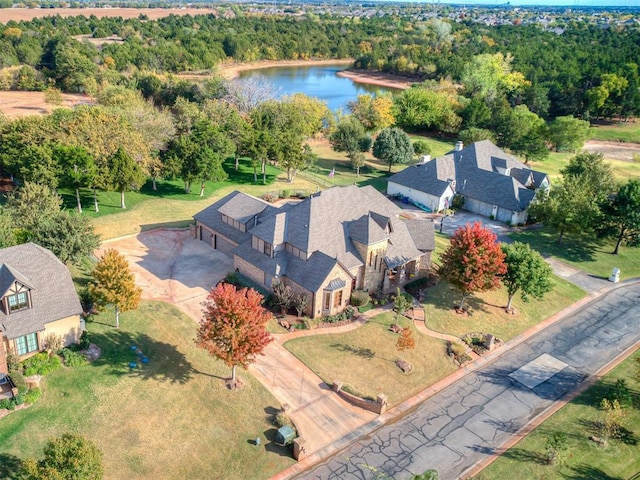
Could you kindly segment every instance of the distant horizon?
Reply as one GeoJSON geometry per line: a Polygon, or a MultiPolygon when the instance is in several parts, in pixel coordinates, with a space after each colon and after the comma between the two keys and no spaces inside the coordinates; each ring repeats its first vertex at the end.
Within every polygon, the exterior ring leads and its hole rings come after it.
{"type": "MultiPolygon", "coordinates": [[[[635,7],[640,11],[640,0],[509,0],[465,0],[427,0],[426,4],[449,4],[459,6],[463,5],[476,6],[506,6],[508,2],[510,6],[519,7],[529,7],[544,6],[574,8],[585,7],[609,8],[622,7],[635,7]]],[[[423,2],[421,0],[407,0],[411,3],[423,2]]],[[[406,0],[397,0],[400,1],[408,1],[406,0]]]]}

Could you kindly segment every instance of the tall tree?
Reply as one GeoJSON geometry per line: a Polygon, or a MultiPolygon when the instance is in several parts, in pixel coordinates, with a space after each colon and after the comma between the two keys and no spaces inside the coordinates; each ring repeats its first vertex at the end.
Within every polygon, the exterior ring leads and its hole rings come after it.
{"type": "Polygon", "coordinates": [[[569,179],[571,178],[579,180],[587,190],[587,193],[592,196],[594,202],[601,203],[615,191],[616,186],[616,182],[611,165],[609,163],[605,163],[603,153],[596,153],[584,152],[570,159],[569,164],[560,171],[564,179],[569,179]]]}
{"type": "Polygon", "coordinates": [[[50,217],[43,219],[31,235],[30,240],[52,251],[60,261],[65,262],[79,263],[81,259],[91,254],[100,244],[99,236],[95,233],[92,221],[87,217],[65,211],[61,211],[50,217]]]}
{"type": "Polygon", "coordinates": [[[549,126],[549,139],[556,151],[575,151],[581,149],[585,142],[591,134],[589,122],[575,118],[571,116],[561,116],[554,119],[549,126]]]}
{"type": "Polygon", "coordinates": [[[528,301],[530,296],[537,299],[541,298],[552,289],[551,280],[552,270],[539,253],[531,249],[529,245],[519,242],[515,242],[511,244],[502,244],[501,247],[505,257],[506,271],[501,277],[501,281],[507,290],[508,296],[508,303],[506,307],[507,312],[511,311],[511,307],[512,301],[516,293],[520,292],[521,297],[524,302],[528,301]]]}
{"type": "Polygon", "coordinates": [[[494,233],[479,222],[474,222],[473,226],[468,224],[456,230],[450,240],[450,245],[441,257],[441,266],[439,270],[439,275],[462,292],[462,298],[458,308],[463,310],[465,298],[474,293],[497,289],[500,284],[500,276],[506,273],[506,266],[504,262],[504,255],[494,233]]]}
{"type": "Polygon", "coordinates": [[[392,111],[393,105],[393,99],[391,93],[373,96],[368,94],[362,95],[358,95],[356,100],[349,102],[348,107],[352,114],[364,127],[368,132],[376,132],[385,128],[391,127],[395,121],[392,111]]]}
{"type": "Polygon", "coordinates": [[[77,434],[65,433],[60,437],[49,440],[44,449],[44,458],[40,460],[28,459],[23,462],[20,479],[28,480],[101,480],[104,474],[102,459],[102,453],[94,443],[77,434]]]}
{"type": "Polygon", "coordinates": [[[57,144],[53,149],[53,153],[62,169],[62,178],[63,184],[70,186],[75,189],[78,213],[82,213],[82,207],[80,195],[80,187],[92,185],[97,174],[96,165],[88,151],[82,147],[76,146],[68,146],[57,144]]]}
{"type": "Polygon", "coordinates": [[[389,173],[393,164],[402,164],[410,162],[413,157],[413,149],[408,135],[403,131],[397,128],[383,129],[374,142],[372,151],[374,156],[389,165],[389,173]]]}
{"type": "Polygon", "coordinates": [[[640,243],[640,181],[636,179],[631,179],[627,183],[620,187],[616,195],[605,203],[603,207],[602,225],[599,229],[604,236],[611,237],[616,239],[616,245],[612,254],[618,255],[621,244],[625,242],[629,244],[636,245],[640,243]]]}
{"type": "Polygon", "coordinates": [[[9,195],[6,207],[13,220],[14,227],[23,229],[29,232],[34,232],[43,220],[53,217],[61,211],[62,199],[47,186],[34,183],[27,182],[9,195]]]}
{"type": "Polygon", "coordinates": [[[109,171],[111,179],[110,183],[116,190],[120,192],[121,206],[122,210],[126,208],[125,199],[125,191],[136,191],[140,189],[144,183],[146,178],[145,174],[136,161],[121,148],[119,148],[111,158],[109,164],[109,171]]]}
{"type": "Polygon", "coordinates": [[[142,289],[135,284],[135,278],[125,258],[114,249],[108,249],[101,257],[92,273],[93,280],[89,284],[88,291],[98,309],[103,310],[110,306],[114,306],[116,325],[119,329],[119,313],[137,309],[141,298],[142,289]]]}
{"type": "Polygon", "coordinates": [[[272,340],[270,334],[264,329],[271,316],[262,306],[263,297],[253,289],[245,289],[237,290],[233,284],[221,283],[211,290],[204,304],[203,317],[201,321],[196,341],[198,346],[205,349],[213,356],[217,357],[232,369],[231,383],[235,386],[236,382],[236,369],[238,365],[247,368],[272,340]]]}
{"type": "Polygon", "coordinates": [[[364,163],[363,152],[369,149],[363,150],[366,147],[370,147],[370,142],[365,142],[364,138],[369,139],[364,127],[355,117],[347,116],[340,120],[337,124],[333,132],[330,134],[329,139],[333,149],[337,152],[345,152],[356,172],[358,177],[360,170],[364,163]]]}

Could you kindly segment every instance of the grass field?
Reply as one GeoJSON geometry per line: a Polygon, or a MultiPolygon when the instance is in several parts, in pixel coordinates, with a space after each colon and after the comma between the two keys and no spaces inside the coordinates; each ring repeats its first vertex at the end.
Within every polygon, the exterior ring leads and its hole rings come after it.
{"type": "MultiPolygon", "coordinates": [[[[548,174],[552,180],[560,178],[560,170],[567,166],[570,159],[574,157],[575,153],[559,152],[551,152],[548,158],[543,161],[537,162],[530,162],[531,169],[542,171],[548,174]]],[[[611,165],[615,176],[621,183],[630,178],[640,178],[640,163],[629,162],[605,158],[606,163],[611,165]]]]}
{"type": "Polygon", "coordinates": [[[640,123],[633,121],[635,122],[621,123],[616,123],[609,125],[596,125],[592,127],[593,140],[622,142],[635,143],[640,143],[640,123]]]}
{"type": "Polygon", "coordinates": [[[640,247],[621,246],[618,255],[611,255],[616,243],[612,240],[602,240],[583,234],[579,236],[573,235],[565,235],[562,246],[557,244],[558,234],[553,229],[545,227],[541,229],[525,231],[509,234],[513,240],[527,243],[543,255],[556,257],[595,276],[607,278],[611,273],[612,268],[617,267],[621,269],[621,279],[640,277],[640,247]]]}
{"type": "Polygon", "coordinates": [[[637,362],[640,358],[640,351],[622,363],[595,385],[569,403],[480,473],[473,480],[493,480],[511,478],[555,480],[566,479],[581,479],[620,480],[635,478],[640,469],[640,452],[638,442],[640,431],[640,385],[637,380],[637,362]],[[625,380],[633,399],[634,407],[626,408],[625,433],[623,439],[610,441],[606,447],[602,447],[589,440],[589,436],[594,434],[593,423],[597,419],[599,403],[603,397],[611,398],[615,383],[619,379],[625,380]],[[562,461],[555,465],[547,465],[544,459],[545,444],[549,436],[556,432],[565,432],[568,450],[564,453],[562,461]]]}
{"type": "Polygon", "coordinates": [[[423,304],[425,308],[425,324],[429,329],[458,336],[473,332],[489,333],[505,341],[510,339],[580,299],[586,294],[583,290],[557,277],[553,277],[554,289],[541,300],[532,299],[526,304],[516,295],[512,304],[519,314],[515,315],[507,314],[504,308],[508,300],[505,289],[477,294],[465,300],[465,307],[470,311],[466,318],[455,314],[453,307],[460,302],[461,295],[459,291],[444,281],[439,282],[437,286],[427,289],[423,304]]]}
{"type": "MultiPolygon", "coordinates": [[[[287,453],[272,442],[275,430],[267,419],[269,413],[281,406],[253,376],[240,369],[239,374],[245,386],[239,391],[227,390],[222,379],[231,373],[226,366],[195,346],[196,323],[167,303],[145,302],[139,310],[121,314],[121,329],[113,328],[113,312],[97,316],[88,325],[92,341],[102,347],[102,356],[91,365],[55,371],[44,379],[44,396],[31,408],[10,414],[0,422],[0,464],[6,466],[18,458],[40,456],[47,439],[67,431],[77,432],[96,442],[103,453],[106,479],[191,478],[257,479],[267,478],[295,462],[287,453]],[[148,364],[131,370],[127,364],[136,358],[130,345],[137,345],[150,360],[148,364]],[[262,438],[262,447],[256,447],[249,439],[262,438]]],[[[0,479],[13,479],[11,469],[1,468],[0,479]]]]}
{"type": "Polygon", "coordinates": [[[379,393],[387,394],[390,405],[396,404],[416,393],[456,370],[454,364],[446,354],[445,343],[417,332],[409,320],[403,318],[400,322],[400,326],[410,326],[416,343],[416,349],[399,352],[395,346],[399,335],[389,331],[389,327],[393,322],[394,314],[383,314],[375,317],[356,330],[345,334],[331,334],[300,338],[286,342],[284,346],[329,384],[336,380],[341,380],[363,395],[374,397],[379,393]],[[403,358],[415,367],[410,374],[402,374],[393,362],[398,358],[403,358]]]}

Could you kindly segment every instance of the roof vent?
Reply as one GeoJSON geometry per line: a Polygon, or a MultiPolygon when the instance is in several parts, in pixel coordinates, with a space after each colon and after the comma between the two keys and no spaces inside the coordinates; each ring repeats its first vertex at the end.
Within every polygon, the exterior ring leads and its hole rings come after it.
{"type": "Polygon", "coordinates": [[[454,151],[458,152],[462,150],[464,147],[464,145],[462,141],[457,141],[455,145],[454,151]]]}

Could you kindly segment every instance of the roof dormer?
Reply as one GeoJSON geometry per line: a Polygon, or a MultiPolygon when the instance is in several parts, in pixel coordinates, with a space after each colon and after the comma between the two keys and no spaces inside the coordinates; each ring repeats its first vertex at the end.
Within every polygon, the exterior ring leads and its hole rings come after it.
{"type": "Polygon", "coordinates": [[[8,314],[29,308],[31,305],[31,289],[30,282],[27,278],[16,271],[6,264],[0,265],[0,290],[2,297],[2,304],[4,311],[8,314]]]}

